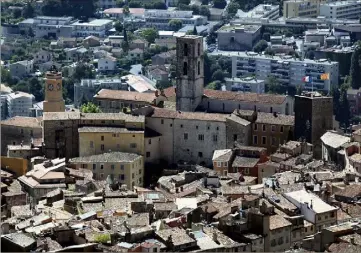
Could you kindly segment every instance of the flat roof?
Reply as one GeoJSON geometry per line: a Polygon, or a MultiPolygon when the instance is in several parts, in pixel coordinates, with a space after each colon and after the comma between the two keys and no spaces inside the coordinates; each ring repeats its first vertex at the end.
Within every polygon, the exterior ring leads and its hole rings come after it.
{"type": "Polygon", "coordinates": [[[312,210],[316,213],[323,213],[337,210],[337,208],[330,205],[323,201],[317,196],[311,193],[309,193],[305,190],[301,190],[297,191],[291,192],[284,194],[287,196],[298,202],[304,204],[302,203],[308,202],[310,205],[312,200],[312,210]]]}

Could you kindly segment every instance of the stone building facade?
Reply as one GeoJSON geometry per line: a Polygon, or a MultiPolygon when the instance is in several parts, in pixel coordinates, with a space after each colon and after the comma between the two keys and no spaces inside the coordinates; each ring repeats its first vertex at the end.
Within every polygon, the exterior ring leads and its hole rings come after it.
{"type": "Polygon", "coordinates": [[[43,138],[45,145],[44,150],[44,154],[49,158],[63,157],[70,158],[79,156],[79,133],[78,135],[79,128],[88,126],[91,127],[114,127],[122,129],[133,129],[144,130],[144,117],[140,116],[133,116],[121,113],[90,113],[68,112],[53,112],[49,113],[44,113],[43,124],[44,131],[43,132],[43,138]]]}
{"type": "Polygon", "coordinates": [[[42,119],[30,117],[23,117],[17,116],[19,117],[15,117],[2,121],[1,122],[1,154],[5,156],[7,155],[7,145],[20,145],[21,143],[24,145],[30,145],[32,141],[39,140],[41,144],[42,131],[41,120],[42,119]]]}
{"type": "Polygon", "coordinates": [[[333,98],[324,96],[316,92],[307,92],[309,93],[304,93],[300,96],[295,96],[295,139],[300,139],[301,138],[314,145],[314,157],[320,157],[322,152],[322,148],[321,137],[327,130],[333,130],[333,98]]]}
{"type": "Polygon", "coordinates": [[[201,36],[187,35],[181,37],[177,37],[176,58],[177,58],[176,71],[177,82],[176,82],[177,110],[184,111],[194,111],[201,102],[203,94],[204,80],[204,64],[203,53],[204,55],[203,46],[203,39],[201,36]]]}

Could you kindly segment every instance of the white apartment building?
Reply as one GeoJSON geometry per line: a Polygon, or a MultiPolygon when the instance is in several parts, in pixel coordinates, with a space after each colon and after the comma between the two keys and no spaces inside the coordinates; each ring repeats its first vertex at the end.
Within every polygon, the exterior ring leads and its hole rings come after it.
{"type": "Polygon", "coordinates": [[[226,89],[230,91],[236,91],[251,92],[261,94],[261,93],[265,93],[265,81],[253,77],[249,77],[241,78],[234,77],[230,78],[225,78],[226,84],[226,89]]]}
{"type": "Polygon", "coordinates": [[[325,16],[326,18],[345,19],[359,19],[361,16],[361,1],[336,1],[334,2],[324,3],[320,5],[320,14],[321,16],[325,16]]]}
{"type": "Polygon", "coordinates": [[[98,61],[98,71],[106,72],[109,71],[114,71],[116,68],[116,58],[111,56],[105,56],[107,57],[100,58],[98,61]]]}
{"type": "Polygon", "coordinates": [[[109,19],[96,19],[89,22],[82,22],[78,21],[72,24],[73,30],[73,35],[79,37],[85,37],[93,35],[93,36],[100,37],[105,37],[107,31],[111,29],[112,29],[112,25],[113,21],[109,19]]]}
{"type": "Polygon", "coordinates": [[[206,24],[207,20],[207,17],[198,15],[194,15],[193,16],[192,11],[179,11],[159,10],[145,10],[144,16],[145,18],[145,26],[148,27],[155,27],[158,29],[169,29],[169,25],[168,24],[170,20],[181,20],[183,24],[183,26],[188,25],[197,26],[206,24]]]}
{"type": "Polygon", "coordinates": [[[274,20],[279,18],[279,5],[260,4],[251,10],[247,12],[245,12],[240,9],[237,12],[236,17],[241,18],[249,17],[250,18],[258,18],[274,20]]]}
{"type": "Polygon", "coordinates": [[[315,18],[319,15],[320,7],[320,3],[324,1],[320,0],[290,0],[288,1],[284,1],[283,4],[283,16],[284,18],[303,17],[311,17],[315,18]]]}
{"type": "Polygon", "coordinates": [[[33,19],[34,21],[35,33],[35,37],[41,37],[48,36],[56,38],[59,37],[70,37],[72,30],[71,22],[73,19],[73,17],[60,17],[42,16],[38,16],[33,19]]]}
{"type": "Polygon", "coordinates": [[[313,224],[315,227],[314,233],[321,230],[324,227],[333,225],[337,224],[337,208],[332,206],[328,204],[323,201],[317,196],[304,190],[297,191],[291,192],[284,194],[284,197],[293,204],[300,209],[301,213],[304,217],[304,219],[313,224]]]}
{"type": "Polygon", "coordinates": [[[35,97],[31,94],[23,92],[16,91],[16,92],[8,94],[7,96],[7,100],[8,112],[9,117],[21,116],[25,116],[26,117],[30,116],[32,106],[35,99],[35,97]]]}
{"type": "Polygon", "coordinates": [[[284,56],[269,56],[260,54],[253,52],[224,52],[220,53],[213,53],[213,55],[220,55],[232,57],[232,77],[238,77],[256,75],[256,79],[266,80],[266,83],[269,76],[275,76],[280,83],[293,86],[302,85],[303,88],[307,90],[313,90],[311,89],[322,91],[329,92],[332,86],[338,86],[339,66],[339,62],[332,62],[325,59],[315,60],[306,59],[301,60],[288,55],[284,56]],[[312,76],[313,83],[305,83],[301,80],[305,76],[312,76]],[[330,77],[329,80],[320,80],[320,75],[324,73],[329,73],[330,77]]]}

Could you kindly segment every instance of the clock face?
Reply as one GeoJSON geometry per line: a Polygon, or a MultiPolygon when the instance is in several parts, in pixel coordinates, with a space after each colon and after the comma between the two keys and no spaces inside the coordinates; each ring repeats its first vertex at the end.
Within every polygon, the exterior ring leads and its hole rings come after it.
{"type": "Polygon", "coordinates": [[[54,89],[54,85],[53,84],[49,84],[48,86],[48,90],[52,91],[54,89]]]}
{"type": "Polygon", "coordinates": [[[60,90],[61,88],[61,86],[59,82],[57,85],[57,90],[60,90]]]}

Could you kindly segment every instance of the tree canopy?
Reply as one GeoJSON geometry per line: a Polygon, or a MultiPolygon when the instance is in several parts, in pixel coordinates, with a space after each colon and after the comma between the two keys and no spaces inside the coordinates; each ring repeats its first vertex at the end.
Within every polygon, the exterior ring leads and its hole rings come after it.
{"type": "Polygon", "coordinates": [[[267,41],[263,40],[261,40],[254,46],[253,51],[259,53],[264,51],[268,46],[268,45],[267,41]]]}
{"type": "Polygon", "coordinates": [[[358,44],[353,53],[351,59],[350,73],[351,83],[351,87],[355,89],[357,89],[361,87],[361,43],[358,43],[358,44]]]}
{"type": "Polygon", "coordinates": [[[213,0],[213,4],[215,8],[224,9],[226,7],[227,3],[225,0],[213,0]]]}
{"type": "Polygon", "coordinates": [[[76,18],[85,19],[90,18],[88,17],[93,17],[96,11],[96,0],[79,0],[75,1],[71,0],[44,0],[42,11],[43,15],[50,16],[72,16],[76,18]]]}
{"type": "Polygon", "coordinates": [[[101,111],[99,107],[100,106],[98,106],[93,103],[89,102],[87,103],[82,105],[80,109],[81,112],[86,113],[101,113],[101,111]]]}
{"type": "Polygon", "coordinates": [[[181,29],[183,25],[183,22],[180,20],[179,20],[174,19],[170,20],[168,24],[170,29],[174,31],[177,31],[181,29]]]}
{"type": "Polygon", "coordinates": [[[147,28],[142,30],[141,35],[145,40],[147,40],[148,43],[154,43],[156,38],[158,37],[158,31],[154,28],[147,28]]]}

